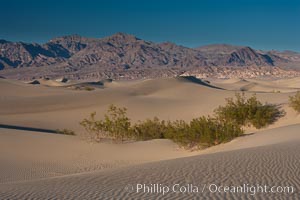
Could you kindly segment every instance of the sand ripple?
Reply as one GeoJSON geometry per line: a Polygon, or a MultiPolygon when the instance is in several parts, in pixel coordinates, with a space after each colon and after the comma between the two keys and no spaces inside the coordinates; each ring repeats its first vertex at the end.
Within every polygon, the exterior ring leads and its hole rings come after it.
{"type": "Polygon", "coordinates": [[[178,199],[197,198],[204,197],[204,199],[275,199],[296,199],[299,197],[300,179],[299,180],[300,173],[300,147],[299,142],[288,142],[286,143],[245,149],[213,154],[190,157],[158,162],[102,172],[98,172],[50,179],[16,184],[4,184],[0,185],[1,192],[0,199],[19,199],[42,198],[46,197],[49,199],[110,199],[114,198],[131,199],[154,199],[159,198],[178,199]],[[145,184],[158,183],[167,185],[171,185],[176,183],[184,185],[189,183],[196,185],[210,184],[212,183],[226,185],[259,184],[273,186],[273,185],[280,186],[290,185],[294,187],[298,190],[292,194],[272,193],[264,194],[260,193],[253,196],[249,194],[223,193],[210,193],[207,189],[202,193],[183,193],[185,194],[168,193],[164,195],[155,193],[156,194],[129,192],[124,190],[124,187],[129,184],[134,185],[138,183],[145,184]]]}

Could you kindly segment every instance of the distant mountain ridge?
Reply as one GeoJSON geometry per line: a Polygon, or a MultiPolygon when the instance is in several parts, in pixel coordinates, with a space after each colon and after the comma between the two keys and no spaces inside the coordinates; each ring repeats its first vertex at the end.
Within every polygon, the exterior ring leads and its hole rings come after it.
{"type": "MultiPolygon", "coordinates": [[[[78,35],[72,35],[55,38],[42,45],[34,43],[12,42],[0,40],[0,74],[4,75],[7,74],[12,75],[21,72],[30,71],[38,66],[39,76],[53,75],[56,74],[62,76],[66,75],[70,73],[79,77],[83,74],[90,73],[107,73],[113,74],[118,73],[124,74],[129,73],[134,74],[133,70],[138,71],[147,77],[147,71],[152,70],[187,70],[197,68],[209,69],[212,67],[273,67],[282,66],[287,63],[296,62],[300,60],[300,54],[293,52],[279,52],[275,51],[265,52],[255,50],[249,47],[225,45],[212,45],[195,48],[189,48],[177,45],[169,42],[161,43],[148,42],[131,35],[122,33],[118,33],[111,36],[99,39],[89,38],[82,37],[78,35]],[[43,68],[45,69],[43,74],[43,68]]],[[[31,73],[25,73],[28,79],[31,73]]]]}

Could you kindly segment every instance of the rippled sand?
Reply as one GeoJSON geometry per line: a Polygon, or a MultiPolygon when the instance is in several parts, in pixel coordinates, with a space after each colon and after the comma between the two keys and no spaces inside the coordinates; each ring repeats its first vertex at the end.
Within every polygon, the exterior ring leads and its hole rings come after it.
{"type": "MultiPolygon", "coordinates": [[[[156,140],[141,142],[131,142],[124,144],[114,144],[108,141],[99,144],[86,142],[79,136],[68,136],[38,132],[0,128],[0,199],[138,199],[153,199],[157,198],[178,199],[187,199],[204,197],[204,199],[297,199],[299,195],[300,181],[299,177],[300,155],[299,115],[287,105],[289,95],[293,95],[298,82],[290,80],[283,80],[276,83],[283,84],[281,88],[289,88],[280,93],[268,91],[273,84],[269,84],[266,91],[260,91],[257,95],[260,100],[281,104],[287,113],[285,117],[264,130],[247,129],[247,133],[252,133],[236,139],[228,143],[203,150],[191,152],[181,149],[175,144],[168,140],[156,140]],[[296,189],[293,194],[261,193],[252,196],[248,193],[209,193],[208,187],[211,183],[237,186],[243,184],[253,185],[258,184],[272,186],[292,186],[296,189]],[[170,186],[177,184],[183,185],[192,184],[202,189],[205,184],[204,192],[194,193],[158,193],[136,192],[135,184],[160,184],[170,186]]],[[[244,81],[221,81],[211,82],[212,87],[192,80],[181,78],[109,83],[92,91],[76,91],[61,85],[53,87],[41,85],[30,85],[16,81],[0,79],[0,88],[2,94],[0,98],[0,122],[4,124],[48,129],[67,128],[74,130],[77,134],[82,135],[84,130],[77,123],[94,110],[103,113],[109,104],[113,103],[119,106],[126,106],[129,110],[129,116],[134,121],[155,116],[165,119],[181,119],[188,120],[201,115],[211,114],[217,106],[224,104],[225,98],[233,96],[236,88],[243,87],[244,81]]],[[[255,86],[247,89],[253,90],[265,88],[267,84],[256,81],[255,86]]],[[[254,91],[247,91],[245,95],[251,95],[254,91]]]]}

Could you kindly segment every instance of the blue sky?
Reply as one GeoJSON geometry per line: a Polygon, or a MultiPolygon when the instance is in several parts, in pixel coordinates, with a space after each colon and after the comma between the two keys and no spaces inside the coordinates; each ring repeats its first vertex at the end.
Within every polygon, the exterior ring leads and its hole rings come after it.
{"type": "Polygon", "coordinates": [[[170,41],[184,46],[195,47],[208,44],[225,43],[236,45],[247,45],[259,49],[269,50],[271,49],[300,51],[300,0],[180,0],[150,0],[146,1],[140,0],[0,0],[0,38],[12,41],[19,41],[43,43],[54,37],[72,34],[78,34],[83,36],[99,38],[111,35],[117,32],[123,32],[135,35],[140,38],[156,42],[170,41]]]}

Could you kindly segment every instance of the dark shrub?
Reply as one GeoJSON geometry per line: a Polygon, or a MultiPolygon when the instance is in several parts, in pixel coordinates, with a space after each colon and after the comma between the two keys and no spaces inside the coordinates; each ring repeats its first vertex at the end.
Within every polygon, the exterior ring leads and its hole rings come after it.
{"type": "Polygon", "coordinates": [[[300,92],[297,92],[294,96],[290,96],[289,99],[289,106],[293,108],[293,109],[299,113],[300,113],[300,92]]]}
{"type": "Polygon", "coordinates": [[[110,105],[108,110],[104,117],[104,120],[95,120],[95,118],[96,112],[92,113],[88,119],[84,119],[80,124],[86,129],[86,131],[93,135],[90,135],[97,140],[99,140],[102,138],[111,138],[117,141],[122,141],[131,137],[130,132],[131,134],[130,127],[130,120],[126,115],[127,108],[118,108],[114,105],[110,105]]]}
{"type": "Polygon", "coordinates": [[[67,129],[61,129],[63,130],[59,129],[55,131],[59,134],[70,135],[74,135],[72,136],[76,135],[74,131],[67,129]]]}
{"type": "Polygon", "coordinates": [[[84,119],[80,124],[84,127],[89,134],[90,138],[98,141],[103,138],[111,138],[118,141],[122,141],[126,139],[144,140],[165,138],[170,139],[179,144],[187,148],[204,147],[213,145],[228,141],[242,134],[243,132],[239,125],[234,125],[234,123],[229,122],[210,117],[202,117],[194,119],[189,123],[182,120],[170,121],[165,122],[160,120],[156,117],[152,119],[148,119],[144,121],[140,121],[132,126],[129,119],[126,115],[126,108],[119,108],[113,105],[111,105],[104,116],[104,120],[95,120],[96,112],[92,113],[88,119],[84,119]]]}
{"type": "Polygon", "coordinates": [[[198,148],[210,146],[229,141],[236,137],[240,136],[244,132],[239,125],[235,125],[231,123],[221,121],[211,117],[201,117],[192,120],[189,124],[182,120],[178,120],[173,122],[169,122],[167,126],[167,130],[165,134],[165,138],[168,138],[183,146],[188,148],[192,148],[196,147],[198,148]]]}
{"type": "Polygon", "coordinates": [[[243,131],[240,126],[230,122],[218,120],[218,119],[210,117],[199,117],[201,118],[193,119],[190,123],[190,133],[191,141],[196,141],[198,145],[203,146],[207,145],[209,146],[214,145],[225,142],[231,140],[236,137],[240,136],[243,132],[243,131]]]}
{"type": "Polygon", "coordinates": [[[169,121],[168,120],[167,125],[166,132],[164,133],[164,137],[170,139],[179,144],[183,146],[189,146],[190,139],[188,138],[190,129],[189,126],[190,125],[183,120],[177,120],[173,122],[169,121]]]}
{"type": "Polygon", "coordinates": [[[162,138],[164,138],[164,134],[166,131],[166,126],[165,121],[161,121],[156,117],[155,117],[151,120],[152,119],[148,119],[144,121],[140,121],[132,127],[132,137],[138,140],[161,139],[162,138]]]}
{"type": "Polygon", "coordinates": [[[274,123],[276,121],[285,114],[284,113],[284,112],[279,109],[278,106],[271,104],[267,104],[257,107],[256,112],[251,114],[249,118],[250,125],[251,123],[255,128],[259,129],[267,126],[274,123]]]}
{"type": "Polygon", "coordinates": [[[96,141],[100,141],[101,138],[105,138],[108,137],[106,130],[107,130],[106,128],[103,120],[98,120],[98,122],[95,118],[96,114],[96,112],[94,112],[90,114],[89,118],[86,118],[81,121],[80,124],[81,125],[84,127],[87,132],[88,134],[89,132],[88,138],[96,141]]]}
{"type": "Polygon", "coordinates": [[[88,119],[84,119],[80,124],[83,126],[93,139],[110,138],[119,141],[131,139],[140,140],[144,140],[166,138],[170,139],[179,144],[188,148],[203,147],[210,146],[229,141],[243,134],[242,126],[251,125],[257,128],[261,128],[272,123],[283,115],[283,111],[280,110],[278,106],[271,104],[262,104],[254,95],[248,99],[246,99],[244,94],[236,94],[236,99],[230,98],[226,100],[227,104],[215,110],[215,117],[201,117],[193,119],[190,123],[188,123],[182,120],[170,121],[165,122],[158,119],[157,117],[143,121],[140,121],[132,126],[130,120],[126,115],[127,108],[119,108],[113,105],[110,106],[107,112],[104,116],[104,120],[96,120],[95,117],[96,113],[92,113],[88,119]]]}
{"type": "Polygon", "coordinates": [[[220,120],[228,122],[242,126],[248,126],[252,125],[256,128],[261,128],[269,125],[275,122],[279,118],[284,115],[284,111],[280,110],[278,106],[273,104],[263,104],[259,101],[257,99],[255,94],[247,100],[243,92],[242,94],[236,93],[236,99],[230,98],[226,99],[227,102],[225,106],[221,106],[214,111],[216,115],[220,120]]]}

